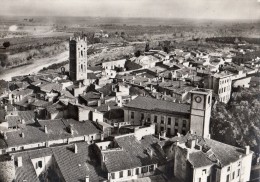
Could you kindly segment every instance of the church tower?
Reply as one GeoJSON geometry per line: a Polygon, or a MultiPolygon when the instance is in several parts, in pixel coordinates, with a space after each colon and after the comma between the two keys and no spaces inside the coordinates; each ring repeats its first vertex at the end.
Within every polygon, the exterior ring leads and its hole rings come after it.
{"type": "Polygon", "coordinates": [[[87,79],[87,39],[86,37],[80,38],[82,37],[78,37],[74,38],[70,38],[69,45],[69,64],[70,66],[69,71],[70,79],[73,81],[75,81],[87,79]]]}
{"type": "Polygon", "coordinates": [[[192,91],[191,92],[191,107],[190,126],[190,131],[191,131],[195,134],[202,137],[207,138],[210,136],[209,129],[210,131],[210,121],[211,111],[212,95],[212,91],[208,89],[199,89],[199,88],[192,91]]]}

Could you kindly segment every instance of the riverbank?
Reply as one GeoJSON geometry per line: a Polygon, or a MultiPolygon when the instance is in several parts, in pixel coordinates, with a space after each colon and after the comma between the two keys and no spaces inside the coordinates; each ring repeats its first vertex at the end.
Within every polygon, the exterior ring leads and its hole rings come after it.
{"type": "Polygon", "coordinates": [[[24,75],[33,74],[38,72],[45,67],[47,67],[53,64],[63,62],[67,60],[68,60],[69,54],[68,50],[52,57],[38,59],[33,61],[33,63],[31,64],[22,66],[15,68],[2,71],[1,71],[0,75],[0,79],[3,79],[7,81],[10,81],[12,77],[17,76],[24,75]]]}

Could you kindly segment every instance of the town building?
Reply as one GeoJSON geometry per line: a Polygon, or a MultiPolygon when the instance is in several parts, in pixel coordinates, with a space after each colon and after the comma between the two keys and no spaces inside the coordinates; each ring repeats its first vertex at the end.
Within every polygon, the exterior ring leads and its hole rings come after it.
{"type": "Polygon", "coordinates": [[[195,132],[199,135],[205,137],[209,137],[209,126],[210,120],[212,99],[212,95],[211,90],[201,89],[196,89],[191,92],[191,104],[189,104],[159,100],[154,98],[139,96],[124,106],[124,121],[136,126],[140,125],[144,125],[146,123],[156,123],[156,133],[166,132],[168,136],[172,136],[178,133],[186,134],[187,132],[191,130],[195,132]]]}
{"type": "Polygon", "coordinates": [[[86,37],[82,38],[81,37],[77,37],[75,38],[71,38],[69,42],[69,62],[70,60],[69,71],[70,79],[73,81],[77,81],[87,79],[87,41],[86,37]]]}
{"type": "Polygon", "coordinates": [[[216,99],[220,102],[226,103],[230,100],[231,94],[232,82],[232,78],[233,74],[227,71],[223,71],[223,72],[216,73],[213,75],[211,75],[206,78],[205,79],[205,88],[210,89],[212,89],[214,93],[217,97],[216,99]]]}

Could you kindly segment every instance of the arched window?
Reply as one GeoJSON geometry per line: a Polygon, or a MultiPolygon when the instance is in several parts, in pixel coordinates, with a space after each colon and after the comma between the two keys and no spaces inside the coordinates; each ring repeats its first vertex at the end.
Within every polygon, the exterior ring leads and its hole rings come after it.
{"type": "Polygon", "coordinates": [[[81,64],[81,71],[83,71],[83,64],[81,64]]]}
{"type": "Polygon", "coordinates": [[[81,50],[81,57],[83,57],[83,50],[81,50]]]}

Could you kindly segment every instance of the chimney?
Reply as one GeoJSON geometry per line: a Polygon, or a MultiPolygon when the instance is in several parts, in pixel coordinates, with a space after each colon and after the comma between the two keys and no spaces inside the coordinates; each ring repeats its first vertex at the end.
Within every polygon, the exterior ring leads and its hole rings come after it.
{"type": "Polygon", "coordinates": [[[44,125],[44,131],[47,135],[48,132],[47,127],[47,125],[44,125]]]}
{"type": "Polygon", "coordinates": [[[74,144],[74,153],[77,154],[78,152],[78,148],[77,144],[74,144]]]}
{"type": "Polygon", "coordinates": [[[85,182],[90,182],[89,177],[89,175],[87,175],[85,179],[85,182]]]}
{"type": "Polygon", "coordinates": [[[100,98],[103,99],[104,98],[104,94],[102,92],[100,98]]]}
{"type": "Polygon", "coordinates": [[[5,140],[7,140],[7,136],[5,131],[3,134],[5,140]]]}
{"type": "Polygon", "coordinates": [[[101,100],[99,98],[98,103],[98,107],[101,106],[101,100]]]}
{"type": "Polygon", "coordinates": [[[188,146],[190,149],[194,149],[196,145],[196,140],[194,139],[192,139],[188,141],[188,146]]]}
{"type": "Polygon", "coordinates": [[[164,82],[165,81],[163,76],[162,78],[162,82],[164,82]]]}
{"type": "Polygon", "coordinates": [[[72,136],[74,133],[73,125],[71,123],[69,126],[69,131],[71,134],[72,136]]]}
{"type": "Polygon", "coordinates": [[[22,157],[20,156],[21,157],[17,157],[17,167],[22,167],[22,157]]]}
{"type": "Polygon", "coordinates": [[[246,146],[245,149],[245,153],[247,156],[250,152],[250,146],[246,146]]]}
{"type": "Polygon", "coordinates": [[[21,136],[23,139],[24,137],[24,133],[22,131],[21,136]]]}
{"type": "Polygon", "coordinates": [[[101,141],[105,140],[104,139],[104,133],[101,133],[101,141]]]}
{"type": "Polygon", "coordinates": [[[109,111],[111,110],[111,109],[109,105],[107,107],[108,112],[109,111]]]}
{"type": "Polygon", "coordinates": [[[176,144],[177,147],[180,143],[177,139],[176,144]]]}

